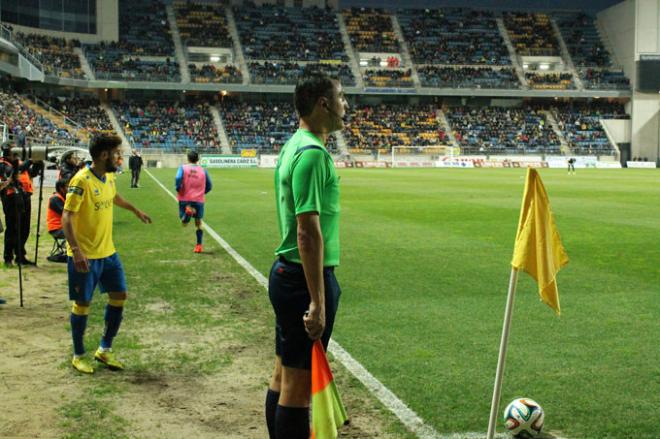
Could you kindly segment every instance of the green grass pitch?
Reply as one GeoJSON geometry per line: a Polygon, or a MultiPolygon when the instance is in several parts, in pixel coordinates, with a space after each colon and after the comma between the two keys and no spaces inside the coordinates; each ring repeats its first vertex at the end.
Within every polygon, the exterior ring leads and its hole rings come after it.
{"type": "MultiPolygon", "coordinates": [[[[341,170],[342,221],[342,262],[336,273],[343,290],[334,338],[371,372],[440,433],[486,431],[503,317],[512,251],[524,183],[525,169],[471,170],[429,169],[425,170],[341,170]]],[[[527,396],[539,402],[546,411],[546,428],[572,438],[657,438],[660,404],[660,174],[653,170],[579,170],[576,176],[568,176],[564,170],[540,170],[570,262],[557,276],[563,315],[559,318],[539,300],[535,283],[523,272],[519,278],[500,408],[516,397],[527,396]]],[[[267,275],[278,240],[271,170],[210,170],[215,188],[206,201],[207,223],[260,271],[267,275]]],[[[141,191],[122,190],[147,211],[170,211],[176,216],[176,204],[145,173],[141,191]]],[[[149,170],[168,187],[173,187],[175,169],[149,170]]],[[[269,307],[265,293],[259,306],[269,307]]],[[[159,233],[157,224],[147,233],[159,233]]],[[[192,250],[194,234],[188,236],[192,250]]]]}

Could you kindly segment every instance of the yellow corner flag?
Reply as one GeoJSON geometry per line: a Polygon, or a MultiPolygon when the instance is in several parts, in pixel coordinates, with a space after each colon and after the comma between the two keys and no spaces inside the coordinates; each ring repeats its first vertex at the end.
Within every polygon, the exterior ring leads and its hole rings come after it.
{"type": "Polygon", "coordinates": [[[527,272],[537,281],[541,300],[560,314],[560,307],[557,287],[555,279],[558,272],[569,261],[555,224],[546,192],[540,177],[535,169],[529,168],[528,170],[518,226],[512,263],[513,268],[527,272]]]}

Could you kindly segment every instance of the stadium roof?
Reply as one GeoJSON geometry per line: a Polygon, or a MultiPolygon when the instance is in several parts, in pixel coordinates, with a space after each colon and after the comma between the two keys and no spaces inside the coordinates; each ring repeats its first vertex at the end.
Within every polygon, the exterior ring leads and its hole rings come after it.
{"type": "Polygon", "coordinates": [[[509,10],[513,9],[518,10],[581,10],[594,13],[610,7],[622,1],[623,0],[472,0],[467,3],[463,0],[384,0],[339,0],[339,4],[340,8],[354,7],[393,8],[425,8],[452,7],[463,7],[467,6],[478,9],[480,8],[509,10]]]}

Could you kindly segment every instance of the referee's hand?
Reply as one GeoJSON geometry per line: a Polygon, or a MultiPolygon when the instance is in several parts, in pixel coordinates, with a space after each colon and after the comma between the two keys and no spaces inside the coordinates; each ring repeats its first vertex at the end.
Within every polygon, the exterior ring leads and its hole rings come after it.
{"type": "Polygon", "coordinates": [[[323,306],[319,307],[314,305],[315,304],[310,304],[310,307],[303,317],[303,320],[306,332],[307,332],[310,339],[315,340],[319,339],[323,334],[325,327],[325,314],[323,306]]]}

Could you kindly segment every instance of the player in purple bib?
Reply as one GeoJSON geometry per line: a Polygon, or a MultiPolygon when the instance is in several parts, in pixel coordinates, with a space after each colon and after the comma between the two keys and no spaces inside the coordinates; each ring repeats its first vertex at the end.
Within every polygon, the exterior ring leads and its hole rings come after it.
{"type": "Polygon", "coordinates": [[[204,210],[205,194],[209,192],[212,188],[212,182],[206,170],[197,164],[199,157],[198,153],[194,151],[190,151],[187,155],[189,163],[179,167],[175,180],[177,194],[177,198],[179,202],[179,216],[184,227],[190,222],[191,218],[195,219],[197,242],[193,252],[201,254],[203,250],[202,245],[203,231],[201,227],[204,214],[204,210]]]}

